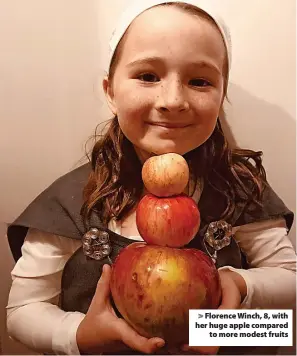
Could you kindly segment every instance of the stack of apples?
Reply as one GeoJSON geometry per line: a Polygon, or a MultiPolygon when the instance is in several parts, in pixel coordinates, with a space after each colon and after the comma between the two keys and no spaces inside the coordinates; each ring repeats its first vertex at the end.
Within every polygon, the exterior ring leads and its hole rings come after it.
{"type": "Polygon", "coordinates": [[[168,344],[174,345],[188,342],[189,309],[213,309],[218,307],[221,299],[221,290],[219,276],[216,268],[210,257],[199,250],[185,247],[197,234],[200,224],[200,215],[195,201],[184,192],[189,182],[189,168],[185,159],[180,155],[173,153],[150,157],[144,164],[142,170],[142,177],[144,185],[148,192],[139,202],[136,212],[136,222],[138,230],[145,242],[136,242],[121,250],[113,265],[111,281],[111,293],[117,308],[125,320],[137,331],[142,335],[148,337],[158,336],[164,338],[168,344]]]}
{"type": "Polygon", "coordinates": [[[183,193],[189,182],[189,168],[185,159],[180,155],[173,153],[169,153],[163,155],[150,157],[144,164],[142,171],[142,177],[144,185],[149,193],[142,198],[137,208],[136,215],[136,221],[139,233],[148,244],[154,244],[162,246],[177,247],[182,247],[191,241],[197,233],[200,225],[200,215],[195,201],[187,195],[183,193]]]}

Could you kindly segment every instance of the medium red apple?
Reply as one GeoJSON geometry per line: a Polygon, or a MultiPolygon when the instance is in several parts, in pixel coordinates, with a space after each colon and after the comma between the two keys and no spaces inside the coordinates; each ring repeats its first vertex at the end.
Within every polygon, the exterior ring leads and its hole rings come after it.
{"type": "Polygon", "coordinates": [[[162,246],[177,247],[181,247],[189,243],[195,236],[199,230],[200,222],[200,213],[194,200],[188,196],[184,194],[176,196],[161,198],[155,196],[151,194],[146,194],[140,201],[136,210],[136,222],[138,230],[145,242],[162,246]]]}
{"type": "Polygon", "coordinates": [[[142,170],[142,179],[148,192],[160,197],[164,197],[181,194],[187,186],[189,179],[189,168],[187,162],[181,155],[174,153],[169,153],[151,157],[145,161],[142,170]]]}
{"type": "Polygon", "coordinates": [[[165,339],[167,345],[188,343],[189,309],[213,309],[218,308],[221,298],[221,286],[218,271],[210,258],[201,251],[194,249],[178,249],[140,243],[133,243],[120,251],[112,267],[111,286],[112,297],[118,310],[123,317],[137,332],[146,337],[161,337],[165,339]]]}

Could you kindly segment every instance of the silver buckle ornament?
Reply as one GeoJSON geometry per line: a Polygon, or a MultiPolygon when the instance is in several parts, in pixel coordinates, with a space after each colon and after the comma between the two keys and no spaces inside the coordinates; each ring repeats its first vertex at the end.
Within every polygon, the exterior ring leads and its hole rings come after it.
{"type": "Polygon", "coordinates": [[[214,249],[214,253],[212,255],[209,251],[205,243],[204,244],[208,253],[214,262],[216,262],[217,256],[217,251],[218,251],[227,246],[230,245],[232,236],[232,226],[225,221],[224,220],[221,220],[210,223],[204,236],[204,242],[207,242],[208,245],[214,249]]]}
{"type": "Polygon", "coordinates": [[[83,253],[88,257],[97,260],[102,260],[110,255],[112,249],[109,237],[109,235],[106,231],[95,228],[90,228],[83,236],[82,240],[83,248],[83,253]]]}

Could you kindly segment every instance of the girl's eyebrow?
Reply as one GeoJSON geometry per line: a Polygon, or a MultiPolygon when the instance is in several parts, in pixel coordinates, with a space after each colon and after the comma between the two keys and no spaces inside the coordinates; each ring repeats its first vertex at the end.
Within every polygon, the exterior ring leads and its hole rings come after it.
{"type": "Polygon", "coordinates": [[[163,62],[161,58],[156,56],[151,56],[153,57],[146,57],[138,59],[135,60],[127,64],[128,69],[129,68],[137,65],[153,63],[161,63],[163,62]]]}
{"type": "MultiPolygon", "coordinates": [[[[162,58],[155,56],[151,56],[153,57],[146,57],[138,59],[135,60],[127,64],[127,68],[130,68],[138,65],[149,64],[164,64],[164,60],[162,60],[162,58]]],[[[221,75],[222,73],[221,71],[215,64],[205,60],[200,60],[196,61],[191,61],[186,63],[186,64],[188,68],[192,67],[207,68],[217,72],[217,74],[221,75]]]]}
{"type": "Polygon", "coordinates": [[[187,63],[188,68],[189,67],[193,67],[206,68],[214,71],[218,74],[221,75],[222,73],[220,69],[214,63],[204,60],[198,60],[200,61],[192,62],[187,63]]]}

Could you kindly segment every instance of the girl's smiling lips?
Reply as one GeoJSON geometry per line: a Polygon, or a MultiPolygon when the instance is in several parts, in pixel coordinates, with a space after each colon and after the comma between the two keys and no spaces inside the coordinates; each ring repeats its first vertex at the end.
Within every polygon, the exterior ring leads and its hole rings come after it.
{"type": "Polygon", "coordinates": [[[187,127],[191,125],[189,124],[182,123],[170,122],[148,122],[149,125],[162,127],[170,129],[186,128],[187,127]]]}

